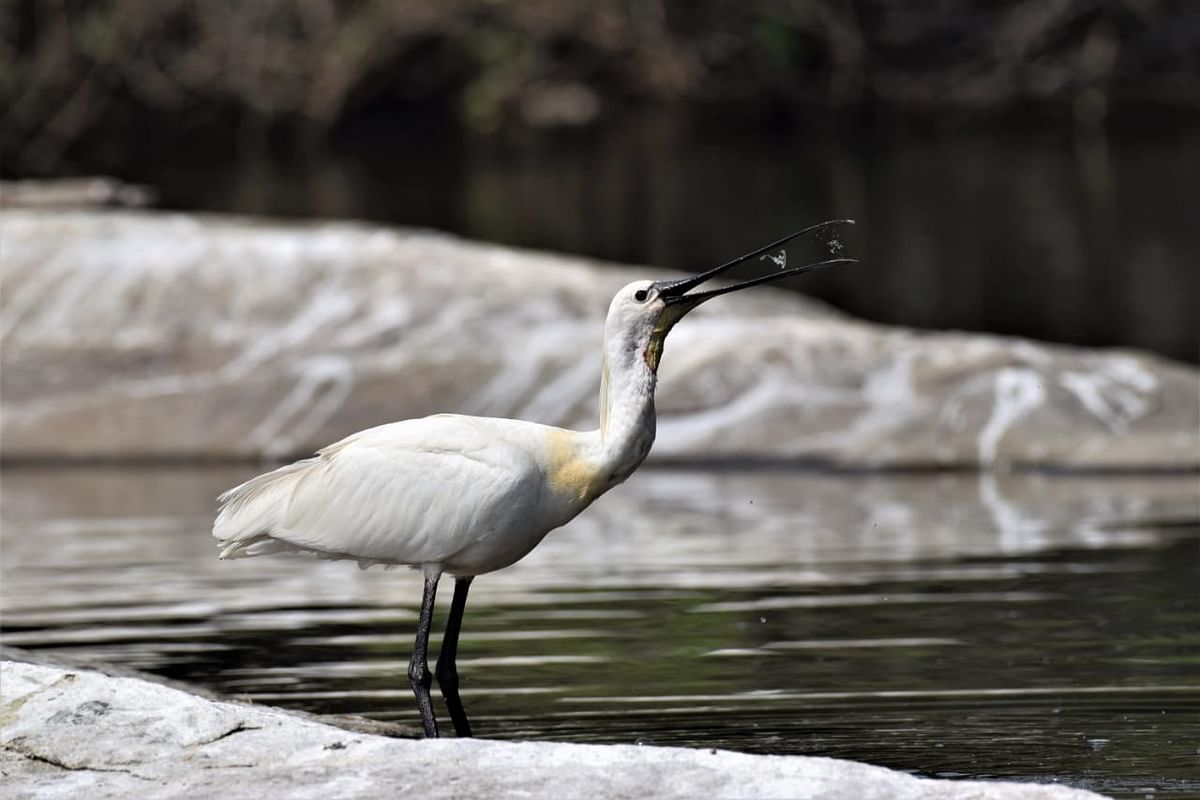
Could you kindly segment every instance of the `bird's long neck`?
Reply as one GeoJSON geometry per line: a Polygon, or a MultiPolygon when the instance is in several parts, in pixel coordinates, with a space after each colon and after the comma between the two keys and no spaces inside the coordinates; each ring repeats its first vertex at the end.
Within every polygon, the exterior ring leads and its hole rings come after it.
{"type": "Polygon", "coordinates": [[[656,428],[654,398],[656,375],[647,363],[640,348],[630,348],[626,342],[609,340],[605,345],[600,397],[600,431],[602,467],[618,482],[623,481],[646,457],[654,440],[656,428]]]}

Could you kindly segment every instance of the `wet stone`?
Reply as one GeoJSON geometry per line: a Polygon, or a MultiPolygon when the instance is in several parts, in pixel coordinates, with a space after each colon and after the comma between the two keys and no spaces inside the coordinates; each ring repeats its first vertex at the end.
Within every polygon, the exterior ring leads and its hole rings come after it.
{"type": "Polygon", "coordinates": [[[6,798],[115,798],[216,797],[395,797],[399,793],[427,798],[588,796],[598,798],[675,797],[852,798],[859,800],[921,800],[968,798],[975,800],[1081,800],[1100,796],[1064,786],[995,782],[927,780],[875,766],[825,758],[743,755],[722,750],[462,740],[414,741],[348,732],[274,709],[215,701],[139,679],[111,677],[98,672],[6,661],[0,667],[0,768],[4,774],[6,798]],[[111,713],[85,713],[68,729],[50,724],[56,716],[84,709],[111,708],[111,713]]]}

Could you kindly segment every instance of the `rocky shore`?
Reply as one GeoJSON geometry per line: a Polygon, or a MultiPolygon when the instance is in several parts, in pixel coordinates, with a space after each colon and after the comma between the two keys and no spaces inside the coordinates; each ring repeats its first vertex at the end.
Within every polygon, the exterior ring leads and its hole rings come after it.
{"type": "MultiPolygon", "coordinates": [[[[16,208],[0,211],[4,393],[3,456],[6,460],[261,460],[306,454],[363,426],[444,411],[515,417],[584,429],[596,425],[602,321],[614,289],[635,278],[668,276],[663,269],[622,267],[471,242],[435,233],[340,223],[297,225],[238,218],[132,211],[43,211],[16,208]]],[[[766,290],[730,297],[705,307],[672,334],[659,376],[659,436],[650,460],[736,459],[814,462],[848,468],[940,467],[1193,470],[1200,466],[1200,373],[1192,367],[1138,352],[1085,350],[982,335],[904,330],[858,322],[790,293],[766,290]]]]}
{"type": "Polygon", "coordinates": [[[756,756],[716,750],[481,740],[406,740],[350,731],[279,710],[216,700],[133,677],[113,677],[98,671],[10,661],[0,664],[0,769],[7,798],[89,798],[93,800],[182,797],[262,798],[419,797],[434,799],[467,797],[716,798],[852,798],[860,800],[1080,800],[1100,795],[1059,785],[924,779],[876,766],[826,758],[794,756],[756,756]]]}

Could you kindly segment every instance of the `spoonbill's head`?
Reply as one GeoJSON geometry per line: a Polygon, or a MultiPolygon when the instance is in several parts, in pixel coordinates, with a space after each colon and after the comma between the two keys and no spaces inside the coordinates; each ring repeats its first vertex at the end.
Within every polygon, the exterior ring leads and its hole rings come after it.
{"type": "MultiPolygon", "coordinates": [[[[753,252],[696,275],[670,281],[635,280],[617,292],[610,306],[606,323],[606,336],[611,340],[616,338],[620,351],[639,353],[652,372],[657,370],[666,336],[675,324],[693,309],[714,297],[818,269],[845,263],[855,263],[855,259],[837,257],[790,268],[785,267],[752,279],[706,291],[690,291],[734,266],[755,258],[770,259],[776,265],[786,265],[786,251],[782,249],[784,244],[799,237],[828,231],[840,225],[852,224],[853,220],[836,220],[812,226],[753,252]]],[[[836,236],[831,236],[828,240],[831,252],[840,252],[842,246],[836,236]]]]}

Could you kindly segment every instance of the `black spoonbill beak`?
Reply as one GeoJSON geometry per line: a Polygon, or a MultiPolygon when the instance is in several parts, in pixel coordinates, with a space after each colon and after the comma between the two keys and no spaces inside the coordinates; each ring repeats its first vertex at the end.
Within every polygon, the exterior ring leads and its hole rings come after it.
{"type": "Polygon", "coordinates": [[[803,237],[826,236],[832,252],[840,251],[841,245],[837,232],[838,226],[853,225],[854,221],[849,218],[818,223],[702,273],[678,280],[658,282],[655,286],[659,295],[667,305],[673,322],[681,318],[689,311],[704,302],[717,296],[761,284],[772,282],[811,271],[841,264],[857,263],[857,259],[836,257],[791,268],[784,267],[772,273],[724,287],[707,291],[688,293],[692,289],[733,267],[755,258],[771,258],[776,264],[781,263],[774,251],[779,251],[785,257],[784,244],[803,237]]]}
{"type": "Polygon", "coordinates": [[[702,273],[678,280],[656,282],[654,286],[665,305],[655,325],[645,357],[651,370],[657,370],[665,339],[672,327],[690,311],[708,300],[721,295],[815,270],[840,264],[858,263],[856,259],[836,257],[791,268],[786,267],[786,250],[782,247],[789,242],[807,236],[824,237],[832,253],[841,252],[842,246],[837,230],[839,226],[852,225],[854,220],[844,219],[818,223],[702,273]],[[735,266],[755,258],[768,259],[782,268],[769,274],[713,290],[688,293],[692,289],[735,266]]]}

